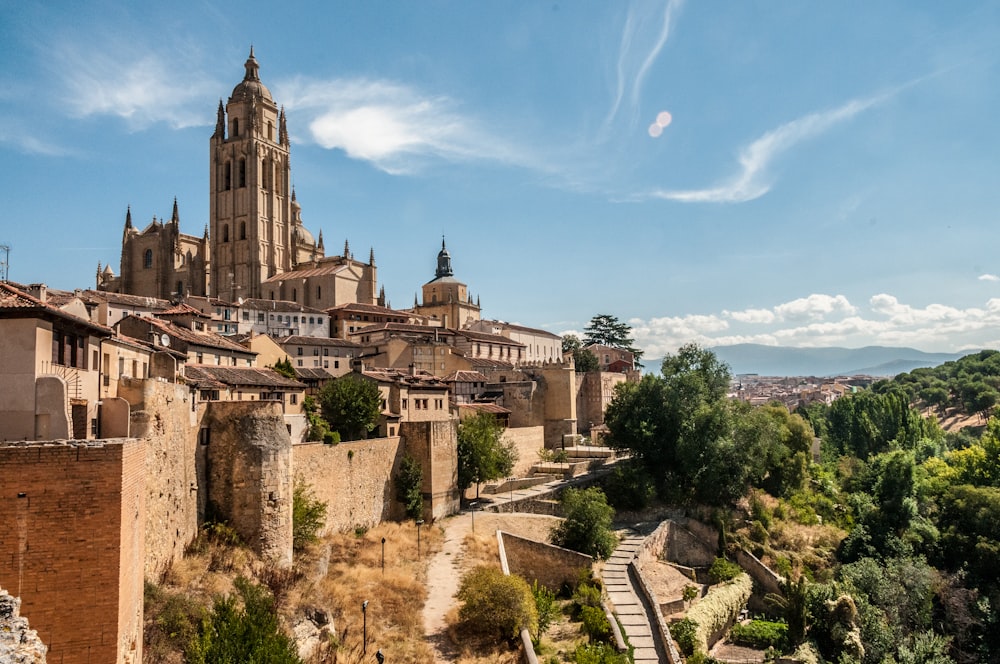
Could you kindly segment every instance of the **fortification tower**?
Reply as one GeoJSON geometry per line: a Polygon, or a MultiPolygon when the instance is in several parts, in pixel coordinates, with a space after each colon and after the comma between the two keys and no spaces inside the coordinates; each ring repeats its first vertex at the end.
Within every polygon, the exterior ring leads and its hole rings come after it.
{"type": "Polygon", "coordinates": [[[261,282],[277,273],[292,270],[296,261],[293,206],[290,182],[289,143],[284,110],[279,108],[259,76],[259,66],[251,46],[243,80],[236,86],[224,107],[220,99],[216,129],[210,140],[210,199],[211,261],[210,290],[213,295],[234,301],[238,298],[261,298],[261,282]]]}

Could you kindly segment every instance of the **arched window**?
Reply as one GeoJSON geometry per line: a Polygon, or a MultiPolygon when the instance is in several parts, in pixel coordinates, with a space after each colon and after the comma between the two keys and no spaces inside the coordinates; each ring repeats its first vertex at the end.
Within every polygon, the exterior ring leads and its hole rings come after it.
{"type": "Polygon", "coordinates": [[[225,244],[229,242],[229,228],[227,223],[223,227],[223,236],[222,240],[225,244]]]}
{"type": "Polygon", "coordinates": [[[153,263],[153,253],[151,249],[147,249],[144,253],[143,263],[143,267],[147,269],[152,267],[153,263]]]}
{"type": "Polygon", "coordinates": [[[321,298],[321,286],[317,286],[317,289],[316,294],[317,300],[320,300],[321,298]]]}
{"type": "Polygon", "coordinates": [[[294,289],[293,287],[292,294],[292,301],[297,301],[297,289],[294,289]]]}
{"type": "Polygon", "coordinates": [[[241,157],[239,164],[239,177],[238,181],[239,183],[238,187],[242,188],[246,186],[246,159],[241,157]]]}
{"type": "Polygon", "coordinates": [[[246,223],[245,221],[240,223],[240,240],[245,240],[247,239],[246,234],[246,223]]]}
{"type": "Polygon", "coordinates": [[[226,161],[224,172],[224,185],[223,189],[227,191],[231,189],[232,180],[231,165],[231,161],[226,161]]]}
{"type": "Polygon", "coordinates": [[[233,118],[232,122],[232,126],[231,137],[239,137],[239,118],[233,118]]]}
{"type": "Polygon", "coordinates": [[[268,121],[267,126],[267,136],[268,140],[274,140],[273,132],[273,123],[270,121],[268,121]]]}
{"type": "Polygon", "coordinates": [[[269,176],[270,174],[267,167],[267,161],[265,157],[261,162],[260,167],[260,176],[259,180],[260,184],[263,188],[267,189],[269,185],[269,176]]]}

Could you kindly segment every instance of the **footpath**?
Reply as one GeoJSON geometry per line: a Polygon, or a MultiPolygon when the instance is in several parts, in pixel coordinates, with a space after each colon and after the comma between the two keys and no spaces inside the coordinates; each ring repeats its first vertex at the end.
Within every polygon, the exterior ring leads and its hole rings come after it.
{"type": "MultiPolygon", "coordinates": [[[[559,491],[567,487],[594,482],[596,472],[566,480],[557,479],[530,487],[481,496],[474,510],[468,508],[456,515],[437,522],[444,529],[444,543],[429,564],[427,575],[428,594],[423,613],[425,635],[434,652],[434,663],[450,663],[456,661],[457,653],[448,636],[446,618],[449,612],[458,605],[454,597],[460,582],[464,538],[473,528],[473,519],[484,512],[521,513],[520,505],[537,505],[537,501],[551,499],[559,491]]],[[[604,567],[602,576],[609,598],[630,642],[635,647],[634,660],[637,664],[668,661],[659,643],[654,639],[650,619],[651,608],[635,592],[627,567],[648,534],[630,529],[625,535],[604,567]]]]}

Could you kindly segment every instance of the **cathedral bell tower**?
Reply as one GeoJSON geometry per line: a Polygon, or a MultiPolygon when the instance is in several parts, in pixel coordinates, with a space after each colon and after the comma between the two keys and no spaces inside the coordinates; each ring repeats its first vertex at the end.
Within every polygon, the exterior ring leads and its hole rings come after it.
{"type": "Polygon", "coordinates": [[[278,108],[269,91],[260,80],[258,63],[251,48],[243,79],[234,89],[224,107],[220,99],[216,129],[210,140],[210,226],[211,251],[210,292],[214,296],[233,301],[239,298],[261,298],[261,281],[280,272],[291,270],[294,264],[292,197],[290,183],[289,142],[284,110],[278,108]]]}

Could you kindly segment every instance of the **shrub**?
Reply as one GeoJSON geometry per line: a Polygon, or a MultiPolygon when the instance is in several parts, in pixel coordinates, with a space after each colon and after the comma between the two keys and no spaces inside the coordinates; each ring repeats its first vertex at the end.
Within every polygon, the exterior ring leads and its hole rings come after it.
{"type": "Polygon", "coordinates": [[[787,648],[788,625],[784,623],[773,622],[761,620],[753,620],[746,624],[735,624],[731,630],[730,637],[733,643],[763,650],[769,648],[774,648],[783,653],[787,648]]]}
{"type": "Polygon", "coordinates": [[[607,559],[614,549],[617,541],[611,527],[614,511],[608,504],[604,492],[597,488],[579,489],[570,489],[563,491],[562,500],[565,519],[551,531],[550,538],[553,544],[585,553],[601,559],[607,559]]]}
{"type": "Polygon", "coordinates": [[[501,640],[516,638],[522,629],[527,628],[532,635],[538,635],[538,614],[531,588],[523,578],[512,575],[505,575],[494,567],[480,566],[470,571],[462,580],[456,596],[462,604],[459,610],[459,617],[472,631],[501,640]]]}
{"type": "Polygon", "coordinates": [[[680,647],[682,652],[687,656],[693,655],[695,651],[698,641],[696,636],[698,624],[689,618],[684,618],[670,625],[670,634],[680,647]]]}
{"type": "Polygon", "coordinates": [[[594,583],[588,580],[580,583],[574,591],[572,597],[571,614],[574,619],[580,619],[582,613],[582,609],[588,607],[600,607],[601,603],[601,590],[594,583]]]}
{"type": "Polygon", "coordinates": [[[238,593],[216,599],[213,610],[202,622],[197,635],[190,641],[185,653],[188,664],[211,664],[225,662],[235,662],[279,664],[301,664],[293,641],[280,630],[271,597],[265,589],[239,576],[234,583],[238,593]]]}
{"type": "Polygon", "coordinates": [[[632,660],[626,653],[618,653],[610,644],[604,643],[598,643],[594,644],[584,644],[580,646],[573,652],[572,661],[576,664],[631,664],[632,660]]]}
{"type": "Polygon", "coordinates": [[[323,442],[328,445],[338,445],[341,441],[341,437],[339,431],[331,431],[327,430],[322,432],[322,436],[323,442]]]}
{"type": "Polygon", "coordinates": [[[722,583],[733,579],[740,575],[743,571],[740,566],[724,558],[716,558],[710,567],[708,572],[709,578],[712,584],[722,583]]]}
{"type": "Polygon", "coordinates": [[[587,635],[591,643],[596,643],[605,642],[610,639],[612,632],[611,626],[602,607],[586,606],[582,606],[580,612],[583,632],[587,635]]]}
{"type": "Polygon", "coordinates": [[[691,584],[686,584],[683,589],[682,594],[682,598],[685,602],[689,602],[693,600],[698,597],[700,593],[699,589],[695,586],[691,584]]]}
{"type": "Polygon", "coordinates": [[[546,632],[557,613],[557,606],[555,602],[555,594],[545,586],[539,584],[536,579],[531,588],[538,616],[538,639],[546,632]]]}
{"type": "Polygon", "coordinates": [[[301,550],[309,543],[317,540],[319,531],[324,526],[327,509],[327,503],[317,499],[309,486],[301,476],[296,479],[293,491],[293,549],[297,551],[301,550]]]}

